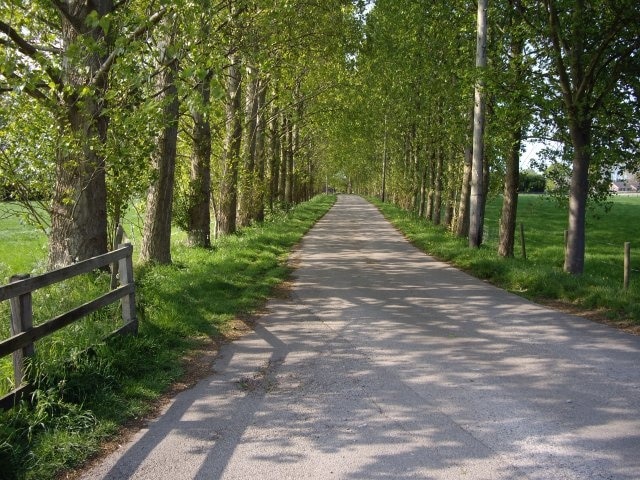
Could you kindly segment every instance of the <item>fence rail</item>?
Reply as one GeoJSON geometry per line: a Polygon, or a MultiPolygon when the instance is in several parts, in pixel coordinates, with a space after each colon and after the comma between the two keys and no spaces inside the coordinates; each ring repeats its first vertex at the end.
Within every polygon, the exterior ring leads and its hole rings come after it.
{"type": "Polygon", "coordinates": [[[11,337],[0,343],[0,358],[12,353],[13,357],[14,376],[16,388],[0,399],[0,409],[10,409],[30,391],[30,385],[25,383],[25,359],[34,354],[34,342],[104,307],[121,299],[123,326],[113,334],[136,333],[138,325],[135,309],[135,289],[133,276],[132,253],[132,244],[123,244],[116,250],[57,270],[33,277],[26,275],[17,275],[11,278],[10,283],[0,288],[0,301],[9,300],[11,304],[11,337]],[[33,326],[31,293],[36,290],[106,266],[116,262],[118,266],[120,287],[74,309],[34,327],[33,326]]]}

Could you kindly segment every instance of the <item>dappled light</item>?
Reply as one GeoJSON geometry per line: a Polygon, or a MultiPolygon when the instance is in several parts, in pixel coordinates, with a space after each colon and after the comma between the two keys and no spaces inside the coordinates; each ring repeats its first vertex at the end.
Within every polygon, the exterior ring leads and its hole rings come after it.
{"type": "Polygon", "coordinates": [[[349,479],[404,478],[544,479],[553,478],[637,478],[640,474],[640,370],[640,339],[589,321],[543,308],[471,277],[429,257],[408,244],[373,207],[358,197],[340,196],[337,206],[316,225],[295,255],[295,284],[290,298],[273,300],[251,334],[223,348],[213,367],[213,375],[177,397],[160,417],[85,478],[149,478],[155,474],[167,478],[340,478],[349,479]]]}

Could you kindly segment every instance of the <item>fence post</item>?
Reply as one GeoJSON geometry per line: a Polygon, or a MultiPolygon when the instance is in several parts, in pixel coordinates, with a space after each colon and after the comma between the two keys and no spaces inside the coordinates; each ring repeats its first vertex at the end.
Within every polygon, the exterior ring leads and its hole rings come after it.
{"type": "MultiPolygon", "coordinates": [[[[122,298],[121,304],[122,306],[122,315],[125,331],[137,334],[138,325],[135,308],[135,294],[133,290],[129,294],[122,298]]],[[[121,247],[127,247],[129,250],[126,256],[119,260],[119,271],[120,285],[123,286],[131,284],[134,284],[132,256],[133,246],[129,243],[118,246],[121,247]]]]}
{"type": "MultiPolygon", "coordinates": [[[[31,292],[28,292],[10,299],[11,313],[11,329],[10,327],[11,337],[31,329],[33,325],[32,302],[32,297],[31,292]]],[[[21,349],[17,350],[12,354],[14,373],[15,388],[18,388],[23,383],[25,375],[25,358],[32,356],[34,353],[34,347],[32,342],[21,349]]],[[[10,278],[10,283],[12,283],[29,278],[30,274],[15,275],[10,278]]]]}
{"type": "Polygon", "coordinates": [[[525,261],[527,259],[526,250],[525,239],[524,228],[524,224],[520,222],[520,232],[521,238],[522,256],[525,261]]]}
{"type": "Polygon", "coordinates": [[[625,290],[628,290],[630,281],[630,272],[631,268],[630,253],[631,248],[630,246],[630,242],[624,242],[624,276],[623,285],[625,290]]]}
{"type": "MultiPolygon", "coordinates": [[[[112,266],[111,277],[111,282],[110,287],[113,291],[117,286],[117,278],[119,270],[119,262],[114,262],[112,266]]],[[[114,248],[121,244],[124,235],[124,231],[121,225],[119,223],[116,229],[115,238],[113,244],[114,248]]]]}

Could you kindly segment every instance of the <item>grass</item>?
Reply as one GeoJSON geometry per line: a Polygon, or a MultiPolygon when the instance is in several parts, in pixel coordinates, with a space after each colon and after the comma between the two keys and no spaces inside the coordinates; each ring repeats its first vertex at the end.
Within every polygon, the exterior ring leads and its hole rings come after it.
{"type": "Polygon", "coordinates": [[[476,276],[522,296],[540,302],[558,301],[572,308],[590,312],[622,326],[640,325],[640,256],[632,250],[632,271],[630,288],[626,291],[622,288],[623,276],[623,243],[629,241],[635,243],[640,236],[640,197],[621,196],[612,198],[610,212],[601,207],[592,208],[588,214],[585,265],[585,274],[574,276],[563,273],[564,232],[567,222],[567,208],[546,197],[534,195],[520,195],[518,209],[518,223],[524,223],[527,260],[522,259],[519,235],[516,241],[515,258],[504,259],[497,255],[501,198],[494,198],[488,202],[485,217],[485,240],[481,249],[470,249],[466,239],[458,238],[447,231],[395,206],[372,199],[386,217],[415,244],[429,254],[448,262],[476,276]]]}
{"type": "MultiPolygon", "coordinates": [[[[219,338],[234,318],[259,309],[277,285],[287,278],[289,271],[285,261],[290,250],[310,227],[329,209],[335,198],[320,196],[266,222],[217,241],[213,249],[194,249],[183,246],[184,233],[176,232],[172,249],[174,263],[169,266],[137,266],[135,270],[137,303],[140,326],[139,335],[102,340],[105,333],[115,329],[119,322],[117,308],[107,309],[74,324],[36,343],[36,355],[30,366],[29,376],[35,387],[35,406],[21,405],[8,412],[0,413],[0,479],[51,479],[65,469],[73,468],[98,451],[102,442],[116,435],[122,424],[149,413],[158,399],[183,375],[186,366],[184,360],[219,338]]],[[[34,315],[37,323],[108,289],[108,275],[96,273],[87,275],[34,296],[34,315]]],[[[19,248],[8,256],[5,249],[0,259],[11,272],[37,270],[41,258],[34,258],[31,263],[18,258],[19,248]]],[[[0,359],[0,389],[7,391],[11,386],[10,357],[0,359]]],[[[6,301],[0,304],[0,339],[8,337],[6,301]]]]}
{"type": "Polygon", "coordinates": [[[28,273],[35,269],[41,269],[46,258],[47,248],[47,239],[45,234],[40,230],[26,222],[24,218],[16,214],[18,208],[12,203],[3,203],[0,209],[0,282],[5,283],[11,275],[18,273],[28,273]]]}

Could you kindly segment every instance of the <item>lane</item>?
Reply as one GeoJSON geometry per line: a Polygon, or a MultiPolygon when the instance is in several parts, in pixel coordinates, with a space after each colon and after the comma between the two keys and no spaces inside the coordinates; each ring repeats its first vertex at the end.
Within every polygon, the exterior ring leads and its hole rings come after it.
{"type": "Polygon", "coordinates": [[[177,397],[161,416],[83,478],[283,479],[313,478],[542,479],[640,478],[640,338],[576,317],[553,312],[495,288],[424,255],[405,241],[373,206],[356,196],[340,196],[336,205],[305,238],[293,261],[298,265],[291,299],[273,301],[253,333],[223,348],[213,367],[215,374],[177,397]]]}

